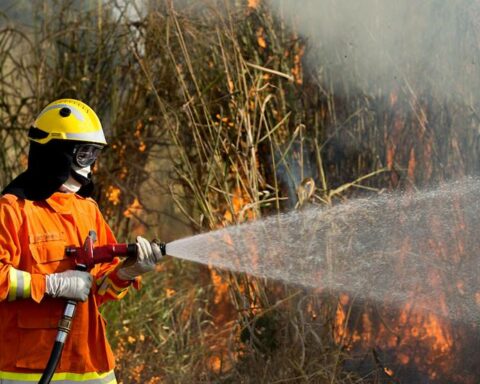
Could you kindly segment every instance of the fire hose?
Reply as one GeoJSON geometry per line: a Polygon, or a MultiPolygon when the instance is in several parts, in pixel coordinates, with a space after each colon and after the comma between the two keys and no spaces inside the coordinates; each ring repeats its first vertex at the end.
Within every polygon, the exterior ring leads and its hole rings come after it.
{"type": "MultiPolygon", "coordinates": [[[[133,243],[129,244],[125,243],[110,244],[94,247],[96,239],[96,232],[91,229],[82,247],[67,247],[65,252],[67,256],[73,257],[76,266],[75,270],[88,271],[96,264],[110,262],[116,257],[125,257],[133,260],[137,255],[137,244],[133,243]]],[[[39,384],[49,384],[59,363],[66,340],[71,328],[75,312],[77,302],[73,300],[68,300],[59,323],[57,335],[48,361],[45,369],[40,379],[39,384]]],[[[162,255],[166,255],[166,247],[165,243],[158,243],[161,251],[162,255]]]]}

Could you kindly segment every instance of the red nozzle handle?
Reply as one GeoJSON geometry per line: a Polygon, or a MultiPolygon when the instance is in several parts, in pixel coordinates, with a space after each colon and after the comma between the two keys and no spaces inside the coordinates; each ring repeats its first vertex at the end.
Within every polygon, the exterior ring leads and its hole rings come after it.
{"type": "Polygon", "coordinates": [[[95,264],[113,261],[112,260],[117,256],[122,257],[137,257],[137,243],[118,243],[116,244],[109,244],[97,247],[93,247],[93,257],[89,255],[89,252],[85,252],[84,248],[80,247],[69,247],[65,250],[67,255],[75,258],[75,264],[85,266],[87,270],[91,269],[95,264]]]}
{"type": "Polygon", "coordinates": [[[103,262],[108,262],[112,260],[115,256],[122,257],[137,257],[137,243],[126,244],[128,243],[118,243],[116,244],[109,244],[102,246],[95,247],[93,251],[94,256],[93,256],[95,264],[103,262]]]}

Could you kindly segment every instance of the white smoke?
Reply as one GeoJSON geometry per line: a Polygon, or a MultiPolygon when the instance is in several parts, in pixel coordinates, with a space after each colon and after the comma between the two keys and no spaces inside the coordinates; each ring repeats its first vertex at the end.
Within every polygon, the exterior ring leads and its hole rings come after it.
{"type": "Polygon", "coordinates": [[[452,97],[464,100],[478,95],[480,72],[480,47],[479,30],[480,2],[470,0],[403,0],[399,1],[377,0],[286,0],[271,2],[273,6],[305,36],[313,54],[309,57],[310,61],[322,74],[323,80],[333,82],[336,91],[358,88],[375,92],[380,88],[398,85],[410,87],[416,92],[428,91],[432,96],[448,99],[452,97]]]}

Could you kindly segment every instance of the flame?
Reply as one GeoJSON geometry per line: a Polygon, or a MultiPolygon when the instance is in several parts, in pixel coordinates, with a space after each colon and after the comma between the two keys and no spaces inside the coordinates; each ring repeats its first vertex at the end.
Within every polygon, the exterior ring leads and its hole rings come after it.
{"type": "Polygon", "coordinates": [[[223,216],[224,220],[224,224],[228,225],[234,223],[235,221],[240,223],[246,220],[251,220],[255,218],[255,212],[249,208],[251,200],[247,193],[242,191],[238,186],[233,193],[231,199],[231,206],[226,209],[223,216]]]}
{"type": "Polygon", "coordinates": [[[231,79],[229,75],[227,80],[229,92],[232,93],[235,91],[235,87],[234,83],[231,79]]]}
{"type": "Polygon", "coordinates": [[[303,76],[302,59],[304,55],[305,51],[305,47],[304,45],[300,45],[300,46],[296,48],[296,51],[293,57],[293,67],[291,70],[294,80],[295,83],[299,85],[303,84],[303,76]]]}
{"type": "Polygon", "coordinates": [[[415,151],[413,147],[412,147],[410,151],[410,155],[409,159],[408,164],[407,176],[411,183],[411,185],[413,185],[415,180],[415,170],[416,162],[415,151]]]}
{"type": "Polygon", "coordinates": [[[163,381],[162,380],[161,378],[157,376],[155,376],[151,377],[148,381],[147,384],[159,384],[163,381]]]}
{"type": "Polygon", "coordinates": [[[318,316],[318,315],[317,311],[315,307],[311,301],[309,301],[307,305],[306,312],[310,315],[312,320],[316,320],[318,316]]]}
{"type": "Polygon", "coordinates": [[[143,209],[143,208],[137,197],[135,197],[134,200],[130,206],[124,211],[123,215],[128,218],[131,218],[135,216],[138,216],[143,209]]]}
{"type": "MultiPolygon", "coordinates": [[[[239,356],[238,352],[232,351],[229,347],[230,342],[229,338],[222,334],[215,331],[211,331],[213,332],[206,335],[206,339],[211,343],[210,348],[210,353],[207,359],[207,366],[209,370],[215,373],[227,372],[232,369],[233,365],[239,356]]],[[[234,323],[232,323],[227,325],[227,329],[234,323]]]]}
{"type": "Polygon", "coordinates": [[[216,271],[212,269],[210,272],[212,282],[215,288],[215,293],[213,302],[217,305],[220,305],[226,302],[226,299],[228,299],[228,284],[216,271]]]}
{"type": "Polygon", "coordinates": [[[231,369],[236,359],[236,353],[230,351],[228,337],[224,336],[234,332],[232,327],[236,316],[236,312],[229,295],[229,285],[226,279],[210,267],[209,271],[212,284],[214,291],[214,297],[211,310],[213,320],[212,329],[208,331],[206,339],[209,343],[210,355],[207,360],[207,365],[209,370],[216,373],[223,371],[227,371],[231,369]]]}
{"type": "MultiPolygon", "coordinates": [[[[448,311],[446,296],[443,292],[442,285],[443,281],[439,275],[433,271],[425,276],[435,293],[439,292],[436,296],[438,313],[425,312],[420,309],[429,306],[413,294],[399,308],[369,304],[360,311],[361,315],[356,319],[349,319],[353,302],[348,295],[344,294],[339,295],[336,313],[334,333],[334,339],[336,343],[346,350],[353,351],[387,351],[393,362],[389,367],[381,367],[387,375],[395,378],[396,367],[414,364],[419,371],[433,379],[453,373],[456,355],[452,326],[447,319],[448,311]]],[[[449,257],[456,262],[460,261],[459,255],[446,255],[447,248],[446,239],[429,239],[428,245],[439,258],[449,257]]],[[[399,249],[398,268],[402,269],[402,260],[411,250],[411,245],[407,238],[399,249]]],[[[437,227],[441,225],[437,220],[431,218],[430,223],[433,233],[439,232],[437,227]]],[[[457,281],[456,285],[459,291],[465,289],[463,281],[457,281]]],[[[462,225],[462,219],[457,221],[462,225]]]]}
{"type": "Polygon", "coordinates": [[[138,120],[135,127],[134,137],[138,139],[142,138],[141,137],[144,126],[143,122],[140,120],[138,120]]]}
{"type": "Polygon", "coordinates": [[[128,168],[126,166],[122,166],[120,171],[118,177],[120,180],[125,180],[127,175],[128,175],[128,168]]]}
{"type": "MultiPolygon", "coordinates": [[[[385,351],[394,351],[394,359],[398,364],[405,365],[414,362],[418,368],[427,373],[432,380],[443,373],[451,371],[451,358],[454,353],[453,347],[454,341],[446,323],[434,314],[426,314],[412,311],[412,305],[407,303],[398,316],[396,323],[387,325],[383,323],[374,325],[371,312],[365,311],[361,316],[360,326],[354,330],[348,323],[349,303],[348,297],[341,295],[336,312],[336,316],[334,338],[335,342],[346,350],[367,350],[377,349],[385,351]],[[427,351],[425,355],[412,354],[411,347],[416,345],[420,350],[427,351]]],[[[383,367],[383,371],[394,378],[394,368],[383,367]]]]}
{"type": "Polygon", "coordinates": [[[165,291],[165,295],[168,299],[169,298],[173,297],[176,293],[176,291],[174,289],[170,288],[166,288],[165,291]]]}
{"type": "Polygon", "coordinates": [[[334,339],[336,343],[341,345],[345,344],[344,341],[348,334],[348,330],[346,328],[347,321],[346,308],[350,300],[349,296],[345,294],[340,294],[338,300],[336,311],[336,314],[334,328],[334,339]]]}
{"type": "Polygon", "coordinates": [[[136,381],[134,382],[141,382],[141,375],[143,371],[145,368],[145,364],[142,363],[133,368],[132,374],[132,378],[136,381]]]}
{"type": "Polygon", "coordinates": [[[258,9],[258,8],[260,4],[260,0],[248,0],[248,2],[247,7],[253,9],[258,9]]]}
{"type": "Polygon", "coordinates": [[[143,212],[143,207],[136,196],[133,201],[127,209],[123,213],[124,217],[131,219],[130,226],[130,233],[134,236],[142,236],[146,233],[147,229],[143,222],[139,218],[143,212]]]}
{"type": "Polygon", "coordinates": [[[214,372],[216,373],[220,373],[221,369],[222,363],[221,357],[217,355],[214,355],[210,357],[208,361],[209,369],[214,372]]]}
{"type": "Polygon", "coordinates": [[[259,47],[263,49],[267,48],[267,45],[265,37],[264,29],[263,27],[259,27],[256,32],[257,39],[257,43],[259,47]]]}
{"type": "Polygon", "coordinates": [[[393,370],[386,367],[383,368],[383,369],[386,374],[391,377],[395,374],[394,373],[393,370]]]}
{"type": "Polygon", "coordinates": [[[120,202],[121,191],[119,188],[112,185],[107,188],[106,195],[107,199],[115,206],[119,204],[120,202]]]}
{"type": "Polygon", "coordinates": [[[389,170],[393,170],[394,159],[395,153],[395,146],[389,142],[388,144],[387,142],[386,155],[386,161],[387,169],[389,170]]]}
{"type": "MultiPolygon", "coordinates": [[[[210,266],[209,273],[213,289],[213,296],[212,307],[210,311],[213,319],[211,333],[206,338],[210,344],[210,354],[207,360],[208,369],[216,373],[229,371],[239,356],[238,352],[232,351],[229,344],[229,339],[226,335],[233,335],[239,339],[241,330],[235,327],[236,321],[238,314],[231,300],[230,291],[229,277],[218,272],[210,266]]],[[[232,193],[229,203],[224,209],[222,225],[229,225],[234,223],[252,219],[256,216],[250,206],[251,200],[246,191],[237,186],[232,193]]],[[[254,289],[246,290],[241,284],[236,288],[243,294],[248,293],[254,295],[254,289]]],[[[216,115],[217,120],[222,124],[230,124],[229,118],[216,115]]],[[[233,240],[226,232],[223,239],[226,244],[233,244],[233,240]]],[[[250,300],[252,307],[249,309],[253,315],[258,309],[253,307],[254,300],[250,300]]],[[[255,259],[256,251],[252,246],[251,252],[252,258],[255,259]]]]}
{"type": "MultiPolygon", "coordinates": [[[[379,307],[374,311],[364,308],[359,319],[358,326],[354,325],[355,321],[349,321],[350,306],[354,305],[347,294],[341,294],[337,304],[334,334],[334,341],[347,350],[361,350],[365,351],[374,350],[390,351],[397,366],[414,363],[417,368],[433,379],[452,372],[455,357],[454,340],[447,318],[440,316],[448,314],[448,310],[444,294],[438,294],[436,298],[441,314],[427,313],[417,309],[424,307],[421,301],[413,295],[398,311],[398,315],[394,318],[390,312],[398,310],[386,307],[379,307]],[[412,348],[417,349],[423,353],[412,353],[412,348]]],[[[433,288],[440,287],[443,282],[437,274],[432,273],[426,276],[433,288]]],[[[384,372],[393,378],[395,373],[392,367],[383,367],[384,372]]],[[[401,248],[402,253],[409,252],[409,245],[407,240],[401,248]]],[[[437,250],[439,256],[444,248],[440,243],[437,250]]],[[[457,282],[458,289],[463,289],[463,282],[457,282]]],[[[436,224],[432,221],[433,229],[436,224]]]]}

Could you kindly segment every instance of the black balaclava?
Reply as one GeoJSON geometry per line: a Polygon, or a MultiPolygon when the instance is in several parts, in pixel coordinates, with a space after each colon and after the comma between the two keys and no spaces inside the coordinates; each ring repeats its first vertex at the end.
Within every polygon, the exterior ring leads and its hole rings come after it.
{"type": "Polygon", "coordinates": [[[72,168],[73,160],[73,152],[74,146],[79,142],[60,140],[52,140],[45,144],[40,144],[34,141],[30,141],[30,145],[27,170],[14,179],[2,192],[2,194],[13,194],[20,198],[35,201],[44,200],[50,197],[54,192],[58,191],[60,187],[71,175],[78,181],[82,183],[82,188],[76,193],[82,196],[87,197],[91,196],[93,189],[93,184],[91,177],[78,179],[72,168]]]}

